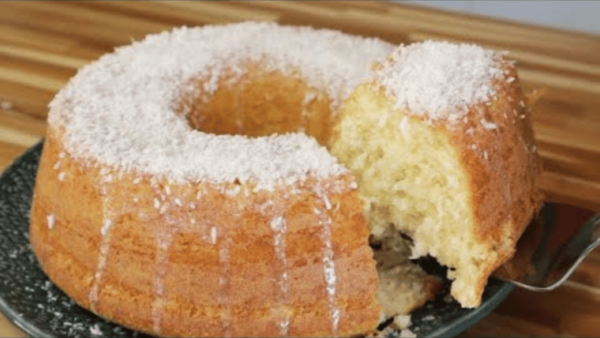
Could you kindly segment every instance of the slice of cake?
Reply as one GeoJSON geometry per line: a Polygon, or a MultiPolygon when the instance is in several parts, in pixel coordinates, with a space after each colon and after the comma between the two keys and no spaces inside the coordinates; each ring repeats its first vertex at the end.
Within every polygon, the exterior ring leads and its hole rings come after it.
{"type": "Polygon", "coordinates": [[[450,294],[465,307],[478,307],[489,275],[513,254],[518,239],[540,206],[542,199],[536,187],[540,169],[530,117],[514,64],[501,54],[474,45],[427,41],[399,47],[384,61],[373,67],[372,80],[359,86],[346,103],[341,113],[332,138],[331,151],[356,175],[361,195],[366,200],[366,210],[372,235],[381,242],[390,224],[413,239],[412,258],[430,255],[449,268],[448,277],[454,280],[450,294]]]}

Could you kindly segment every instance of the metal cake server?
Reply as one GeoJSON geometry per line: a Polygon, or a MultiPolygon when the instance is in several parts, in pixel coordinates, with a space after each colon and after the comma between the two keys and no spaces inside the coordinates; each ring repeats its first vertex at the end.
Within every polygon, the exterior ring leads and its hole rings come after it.
{"type": "Polygon", "coordinates": [[[600,213],[566,204],[546,202],[542,209],[538,218],[532,222],[519,240],[516,252],[512,259],[494,273],[495,277],[511,282],[519,287],[534,291],[548,291],[553,290],[565,283],[588,254],[595,248],[600,245],[600,213]]]}

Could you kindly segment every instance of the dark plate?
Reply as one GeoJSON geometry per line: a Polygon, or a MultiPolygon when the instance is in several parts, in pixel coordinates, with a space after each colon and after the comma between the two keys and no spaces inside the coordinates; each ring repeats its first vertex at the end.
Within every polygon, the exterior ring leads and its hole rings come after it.
{"type": "MultiPolygon", "coordinates": [[[[38,163],[43,145],[43,142],[30,149],[14,162],[0,177],[0,310],[19,327],[33,337],[126,337],[148,337],[104,320],[75,304],[60,290],[49,281],[39,266],[30,248],[28,238],[28,228],[31,202],[38,163]]],[[[413,313],[411,330],[420,337],[453,337],[472,326],[488,314],[504,300],[514,288],[511,284],[492,279],[486,288],[481,306],[474,310],[463,309],[454,301],[447,302],[443,299],[448,292],[449,282],[437,299],[413,313]]]]}

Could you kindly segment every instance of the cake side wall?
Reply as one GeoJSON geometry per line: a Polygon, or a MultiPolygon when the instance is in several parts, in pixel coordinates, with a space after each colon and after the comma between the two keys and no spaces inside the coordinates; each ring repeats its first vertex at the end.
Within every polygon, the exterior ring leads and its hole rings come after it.
{"type": "Polygon", "coordinates": [[[169,336],[231,335],[281,335],[284,329],[290,335],[330,335],[332,330],[332,311],[339,310],[337,328],[340,335],[361,334],[378,325],[380,309],[376,301],[377,277],[371,250],[368,246],[368,232],[356,192],[348,189],[352,177],[345,176],[297,186],[295,192],[277,190],[274,194],[239,190],[233,185],[223,188],[208,184],[195,186],[168,186],[162,182],[151,184],[143,178],[135,184],[136,178],[97,168],[87,167],[65,156],[55,134],[50,130],[40,164],[31,224],[32,246],[44,269],[52,280],[82,306],[131,328],[169,336]],[[327,291],[328,284],[324,269],[323,230],[330,228],[331,250],[336,279],[334,297],[327,291]],[[281,225],[275,219],[280,216],[285,222],[285,233],[281,233],[281,225]],[[282,277],[286,271],[286,292],[282,291],[282,277]],[[48,215],[53,215],[52,228],[48,226],[48,215]],[[53,169],[60,160],[60,169],[53,169]],[[223,251],[225,241],[229,252],[223,251]],[[276,244],[277,238],[286,245],[276,244]],[[278,254],[277,246],[285,251],[278,254]]]}
{"type": "Polygon", "coordinates": [[[468,122],[457,129],[447,129],[448,136],[459,151],[461,164],[467,175],[474,222],[472,231],[476,241],[495,256],[481,267],[481,282],[476,289],[477,298],[473,297],[465,301],[464,305],[470,307],[479,306],[478,299],[482,293],[488,277],[514,254],[516,243],[525,229],[540,207],[543,197],[539,191],[538,182],[541,169],[540,159],[536,149],[529,108],[521,88],[516,70],[513,65],[504,64],[504,76],[492,84],[498,94],[490,102],[471,106],[468,122]]]}

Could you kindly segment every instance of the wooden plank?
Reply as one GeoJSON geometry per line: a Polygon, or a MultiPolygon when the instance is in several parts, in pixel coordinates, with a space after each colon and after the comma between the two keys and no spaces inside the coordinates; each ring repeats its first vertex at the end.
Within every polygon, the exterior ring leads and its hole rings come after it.
{"type": "Polygon", "coordinates": [[[47,115],[47,106],[54,96],[56,90],[48,90],[40,88],[35,82],[31,86],[21,83],[24,81],[16,82],[9,80],[4,80],[0,79],[0,99],[5,105],[9,106],[11,110],[42,119],[45,119],[47,115]]]}
{"type": "Polygon", "coordinates": [[[220,24],[230,22],[228,18],[221,16],[208,14],[201,11],[182,11],[181,9],[163,2],[156,2],[151,6],[138,2],[114,1],[96,1],[92,2],[80,2],[78,5],[90,7],[100,11],[113,12],[117,12],[130,17],[142,18],[153,21],[160,22],[166,25],[177,26],[198,26],[208,24],[220,24]]]}
{"type": "Polygon", "coordinates": [[[24,60],[35,62],[42,64],[74,69],[77,69],[90,62],[88,59],[73,57],[69,55],[37,50],[32,48],[19,46],[13,46],[5,44],[0,46],[0,56],[7,56],[24,60]]]}
{"type": "Polygon", "coordinates": [[[549,326],[536,323],[525,320],[508,315],[504,315],[496,313],[493,313],[462,335],[464,337],[522,337],[545,336],[551,336],[555,337],[559,335],[557,330],[549,326]]]}
{"type": "MultiPolygon", "coordinates": [[[[4,316],[0,316],[0,337],[1,337],[24,338],[28,336],[25,334],[13,324],[7,320],[4,316]]],[[[0,169],[1,171],[3,167],[1,161],[0,164],[0,169]]]]}
{"type": "Polygon", "coordinates": [[[170,26],[141,19],[128,17],[117,13],[109,14],[78,6],[74,3],[68,2],[35,2],[19,1],[2,3],[3,9],[0,13],[0,21],[9,22],[19,27],[31,27],[57,35],[62,38],[69,37],[79,42],[100,47],[108,51],[114,46],[122,45],[141,38],[150,33],[156,33],[169,28],[170,26]]]}

